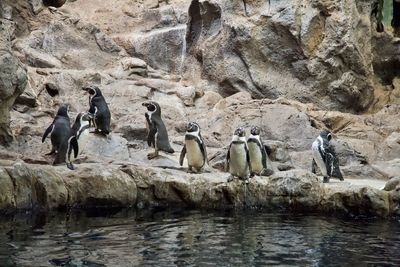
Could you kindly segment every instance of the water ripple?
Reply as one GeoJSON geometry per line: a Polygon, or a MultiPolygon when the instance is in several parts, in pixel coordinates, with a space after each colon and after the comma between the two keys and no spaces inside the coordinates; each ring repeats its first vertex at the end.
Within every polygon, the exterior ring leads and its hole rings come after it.
{"type": "Polygon", "coordinates": [[[40,220],[36,217],[18,217],[0,220],[0,266],[120,266],[282,266],[366,266],[400,266],[400,259],[397,255],[400,248],[400,224],[396,221],[384,221],[368,219],[347,220],[329,217],[263,213],[258,211],[209,213],[194,211],[142,213],[133,211],[122,211],[111,215],[95,216],[81,213],[71,214],[40,215],[40,220]]]}

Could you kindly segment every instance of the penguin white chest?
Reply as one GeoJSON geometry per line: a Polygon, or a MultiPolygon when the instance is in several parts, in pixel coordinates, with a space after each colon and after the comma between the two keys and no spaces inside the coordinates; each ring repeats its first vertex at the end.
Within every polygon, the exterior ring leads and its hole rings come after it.
{"type": "Polygon", "coordinates": [[[319,150],[320,144],[321,143],[317,140],[315,140],[312,145],[312,147],[313,157],[323,176],[327,176],[327,169],[324,161],[319,150]]]}
{"type": "MultiPolygon", "coordinates": [[[[89,138],[89,129],[85,129],[80,135],[77,141],[78,143],[78,157],[80,156],[85,149],[87,143],[89,138]]],[[[76,159],[73,152],[71,154],[71,161],[77,160],[76,159]]]]}
{"type": "Polygon", "coordinates": [[[249,142],[248,145],[250,160],[251,167],[252,171],[259,173],[263,170],[263,160],[261,151],[257,143],[253,142],[249,142]]]}
{"type": "Polygon", "coordinates": [[[79,155],[84,151],[89,138],[89,129],[85,129],[81,134],[78,140],[79,151],[79,155]]]}
{"type": "Polygon", "coordinates": [[[186,150],[186,154],[189,167],[190,166],[192,166],[198,168],[202,167],[204,164],[204,158],[201,150],[199,144],[195,141],[197,140],[185,140],[186,150]]]}
{"type": "Polygon", "coordinates": [[[232,144],[230,150],[230,156],[229,171],[232,175],[237,176],[243,178],[247,177],[249,174],[249,167],[247,161],[246,151],[245,148],[245,144],[232,144]]]}

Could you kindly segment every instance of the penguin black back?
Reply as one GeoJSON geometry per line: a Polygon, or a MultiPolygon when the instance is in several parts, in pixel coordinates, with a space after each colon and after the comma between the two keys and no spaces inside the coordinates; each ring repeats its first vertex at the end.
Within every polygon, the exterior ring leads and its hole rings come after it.
{"type": "Polygon", "coordinates": [[[93,122],[95,127],[95,131],[107,135],[112,131],[110,126],[111,122],[111,114],[109,110],[108,106],[103,95],[101,91],[97,86],[91,85],[82,89],[89,93],[89,113],[93,115],[93,122]]]}
{"type": "Polygon", "coordinates": [[[147,112],[145,114],[146,121],[146,125],[148,129],[148,136],[147,140],[149,146],[155,147],[155,153],[151,155],[149,153],[148,158],[152,158],[158,155],[158,150],[160,150],[169,153],[174,153],[174,149],[171,147],[168,136],[167,130],[161,117],[161,108],[157,102],[153,101],[148,101],[141,104],[147,108],[147,112]]]}
{"type": "Polygon", "coordinates": [[[68,145],[68,139],[72,136],[72,132],[70,124],[70,119],[68,115],[69,105],[62,105],[58,110],[57,114],[52,123],[46,130],[42,138],[42,142],[44,142],[47,136],[50,134],[51,141],[52,145],[52,151],[48,155],[56,153],[56,157],[54,163],[55,164],[65,162],[65,157],[68,145]]]}

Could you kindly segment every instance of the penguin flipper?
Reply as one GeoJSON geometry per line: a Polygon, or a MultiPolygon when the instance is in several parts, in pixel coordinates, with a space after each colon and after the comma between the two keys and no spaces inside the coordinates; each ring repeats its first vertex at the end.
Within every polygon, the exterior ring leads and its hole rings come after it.
{"type": "Polygon", "coordinates": [[[55,126],[53,123],[46,129],[46,130],[42,137],[42,143],[44,143],[44,142],[47,137],[53,130],[55,126]]]}
{"type": "Polygon", "coordinates": [[[205,163],[209,164],[209,161],[207,155],[206,145],[204,143],[204,141],[203,141],[201,146],[200,147],[202,153],[204,158],[205,163]]]}
{"type": "Polygon", "coordinates": [[[225,171],[228,172],[229,170],[230,155],[230,151],[231,145],[230,143],[228,150],[225,163],[224,166],[225,171]]]}
{"type": "Polygon", "coordinates": [[[248,150],[247,144],[245,144],[246,158],[249,169],[250,175],[252,172],[250,157],[249,148],[248,150]]]}
{"type": "Polygon", "coordinates": [[[262,155],[262,159],[263,169],[267,169],[267,155],[265,147],[262,143],[263,142],[257,142],[257,144],[260,150],[262,155]]]}
{"type": "Polygon", "coordinates": [[[157,132],[157,128],[153,125],[151,125],[150,128],[147,138],[147,142],[149,147],[151,147],[153,144],[155,147],[155,136],[157,132]]]}
{"type": "MultiPolygon", "coordinates": [[[[71,143],[72,148],[74,151],[74,157],[77,158],[79,153],[79,147],[77,139],[74,135],[71,139],[70,143],[71,143]]],[[[70,155],[70,152],[69,153],[70,155]]]]}
{"type": "Polygon", "coordinates": [[[341,179],[339,180],[344,180],[341,172],[339,166],[339,162],[338,158],[332,155],[330,155],[331,164],[330,169],[328,173],[331,177],[335,177],[341,179]]]}
{"type": "Polygon", "coordinates": [[[184,145],[180,154],[180,156],[179,163],[181,167],[183,164],[184,159],[186,154],[186,145],[184,145]]]}
{"type": "Polygon", "coordinates": [[[316,174],[316,168],[317,166],[315,161],[313,157],[311,167],[311,172],[315,174],[316,174]]]}
{"type": "Polygon", "coordinates": [[[88,113],[93,114],[91,115],[95,116],[96,110],[95,106],[92,102],[91,103],[89,99],[89,104],[90,104],[89,108],[88,113]]]}
{"type": "Polygon", "coordinates": [[[209,164],[208,157],[207,158],[207,153],[206,146],[203,139],[200,134],[199,132],[199,138],[200,144],[199,142],[200,149],[202,153],[205,163],[209,164]]]}

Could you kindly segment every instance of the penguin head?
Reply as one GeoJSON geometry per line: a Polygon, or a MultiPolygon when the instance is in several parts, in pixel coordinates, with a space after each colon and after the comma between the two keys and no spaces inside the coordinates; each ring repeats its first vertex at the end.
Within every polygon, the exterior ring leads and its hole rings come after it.
{"type": "Polygon", "coordinates": [[[60,106],[57,112],[57,116],[69,117],[68,114],[70,105],[69,107],[69,104],[64,104],[60,106]]]}
{"type": "Polygon", "coordinates": [[[101,91],[97,86],[93,85],[88,85],[90,86],[83,87],[83,90],[89,93],[91,97],[96,96],[100,96],[102,95],[101,91]]]}
{"type": "Polygon", "coordinates": [[[260,135],[261,130],[260,129],[258,126],[253,126],[250,131],[251,135],[255,135],[254,136],[260,135]]]}
{"type": "Polygon", "coordinates": [[[78,122],[82,125],[83,123],[81,122],[85,121],[89,121],[89,123],[91,119],[93,119],[92,115],[91,115],[88,113],[82,112],[78,114],[76,118],[75,123],[79,123],[78,122]]]}
{"type": "Polygon", "coordinates": [[[189,132],[199,132],[200,130],[200,128],[198,124],[194,122],[189,122],[186,127],[186,131],[189,132]]]}
{"type": "Polygon", "coordinates": [[[329,141],[333,138],[332,137],[331,132],[327,130],[323,130],[320,134],[320,137],[329,141]]]}
{"type": "Polygon", "coordinates": [[[150,112],[152,114],[156,114],[161,115],[161,109],[158,103],[154,101],[147,101],[142,103],[142,106],[145,106],[147,108],[148,112],[150,112]]]}
{"type": "Polygon", "coordinates": [[[234,132],[234,135],[240,137],[245,137],[246,134],[244,128],[242,127],[237,128],[234,132]]]}

